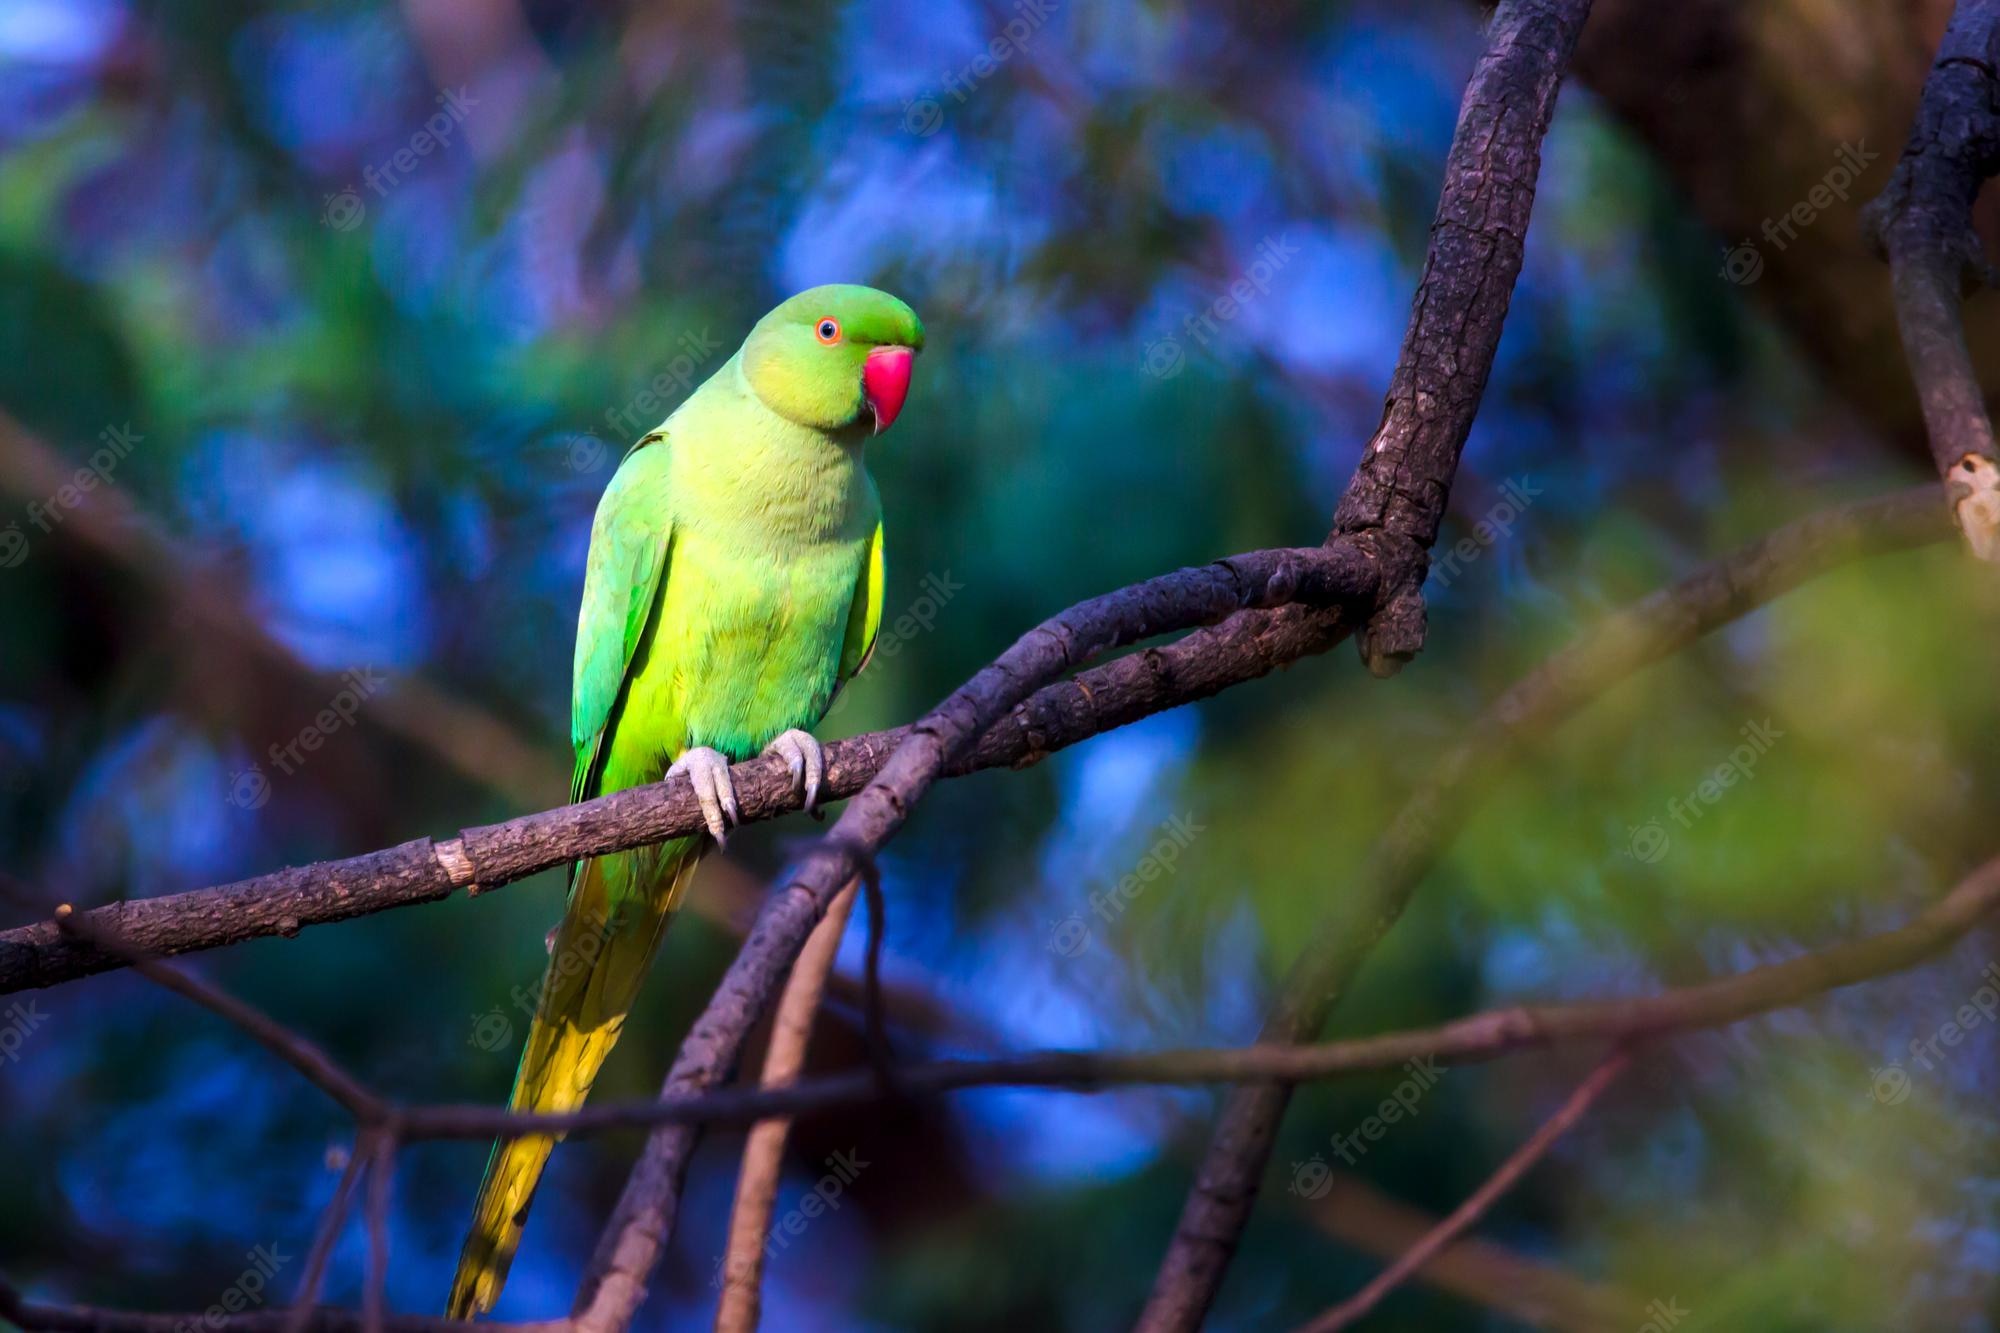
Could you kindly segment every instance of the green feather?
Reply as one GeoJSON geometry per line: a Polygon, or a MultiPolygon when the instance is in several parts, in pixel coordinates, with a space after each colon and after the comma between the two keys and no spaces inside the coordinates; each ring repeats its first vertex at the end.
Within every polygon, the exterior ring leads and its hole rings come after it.
{"type": "MultiPolygon", "coordinates": [[[[842,684],[865,664],[882,620],[883,567],[881,507],[861,454],[873,423],[864,413],[861,366],[875,345],[923,346],[923,326],[903,302],[867,287],[833,286],[802,292],[762,319],[735,355],[626,456],[603,496],[593,526],[576,647],[572,717],[575,801],[654,781],[689,747],[710,746],[737,761],[753,756],[785,730],[815,726],[842,684]],[[841,335],[830,344],[818,334],[827,319],[837,320],[841,335]]],[[[513,1108],[560,1112],[581,1105],[632,1004],[707,841],[698,836],[578,863],[510,1103],[513,1108]]],[[[447,1310],[456,1319],[489,1310],[497,1298],[553,1140],[502,1141],[491,1156],[447,1310]]]]}

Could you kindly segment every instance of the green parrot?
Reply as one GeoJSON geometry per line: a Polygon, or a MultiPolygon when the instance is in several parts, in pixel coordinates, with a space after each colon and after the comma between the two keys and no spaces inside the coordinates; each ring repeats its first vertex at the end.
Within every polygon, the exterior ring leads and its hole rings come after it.
{"type": "MultiPolygon", "coordinates": [[[[867,286],[828,284],[793,296],[760,320],[732,358],[626,454],[600,501],[593,523],[574,658],[572,799],[580,801],[684,772],[698,796],[708,833],[577,862],[508,1106],[521,1111],[564,1112],[581,1105],[619,1033],[700,856],[738,819],[728,765],[762,753],[783,755],[806,807],[816,806],[824,772],[822,748],[810,733],[842,685],[866,664],[882,618],[884,574],[880,504],[862,456],[864,441],[889,427],[901,411],[925,332],[904,302],[867,286]]],[[[492,1309],[520,1240],[530,1202],[555,1140],[539,1136],[495,1143],[448,1301],[447,1316],[464,1319],[492,1309]]]]}

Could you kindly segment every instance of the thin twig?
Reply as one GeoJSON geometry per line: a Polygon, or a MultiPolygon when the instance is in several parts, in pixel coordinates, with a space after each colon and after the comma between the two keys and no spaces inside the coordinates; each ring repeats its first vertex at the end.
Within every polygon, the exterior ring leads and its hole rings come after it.
{"type": "MultiPolygon", "coordinates": [[[[759,1324],[764,1253],[782,1173],[783,1161],[791,1120],[775,1116],[754,1124],[746,1138],[722,1269],[723,1280],[715,1323],[716,1333],[753,1333],[759,1324]]],[[[803,1066],[818,1008],[858,891],[858,880],[838,894],[802,951],[779,1001],[763,1069],[762,1086],[779,1089],[796,1081],[803,1066]]]]}
{"type": "Polygon", "coordinates": [[[1572,1128],[1631,1063],[1630,1053],[1622,1049],[1613,1052],[1582,1081],[1563,1105],[1462,1204],[1426,1236],[1355,1295],[1302,1328],[1301,1333],[1337,1333],[1354,1325],[1394,1290],[1468,1230],[1547,1153],[1554,1143],[1572,1128]]]}
{"type": "MultiPolygon", "coordinates": [[[[1473,721],[1404,803],[1359,867],[1349,872],[1282,986],[1260,1037],[1266,1043],[1307,1041],[1322,1029],[1373,948],[1393,926],[1445,848],[1499,780],[1578,711],[1625,678],[1829,570],[1854,559],[1948,539],[1953,531],[1934,489],[1927,487],[1799,519],[1629,606],[1596,625],[1502,693],[1473,721]]],[[[1283,1083],[1262,1083],[1231,1089],[1223,1104],[1176,1229],[1182,1258],[1156,1282],[1156,1296],[1177,1313],[1167,1328],[1191,1328],[1207,1308],[1255,1201],[1290,1093],[1283,1083]]]]}
{"type": "Polygon", "coordinates": [[[321,1286],[334,1248],[345,1223],[353,1189],[359,1176],[366,1166],[367,1143],[358,1137],[349,1148],[341,1176],[325,1210],[309,1251],[291,1307],[286,1313],[284,1333],[304,1333],[313,1317],[321,1286]]]}
{"type": "Polygon", "coordinates": [[[367,1279],[363,1305],[364,1333],[382,1333],[386,1312],[386,1290],[390,1249],[388,1238],[389,1214],[393,1173],[398,1142],[393,1129],[383,1129],[373,1136],[368,1173],[368,1190],[366,1216],[368,1239],[367,1279]]]}

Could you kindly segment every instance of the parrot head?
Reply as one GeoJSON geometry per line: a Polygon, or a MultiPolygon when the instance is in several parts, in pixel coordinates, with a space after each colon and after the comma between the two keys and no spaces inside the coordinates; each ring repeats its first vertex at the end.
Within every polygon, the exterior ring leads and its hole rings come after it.
{"type": "Polygon", "coordinates": [[[788,299],[760,320],[744,343],[741,355],[744,374],[755,393],[771,409],[800,424],[831,431],[859,427],[878,435],[895,421],[907,397],[914,357],[924,346],[924,329],[916,314],[898,298],[865,285],[832,284],[811,288],[788,299]]]}

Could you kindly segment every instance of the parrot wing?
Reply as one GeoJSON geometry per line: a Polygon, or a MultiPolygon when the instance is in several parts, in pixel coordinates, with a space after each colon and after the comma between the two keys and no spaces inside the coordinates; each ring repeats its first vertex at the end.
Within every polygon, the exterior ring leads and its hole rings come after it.
{"type": "Polygon", "coordinates": [[[595,517],[575,648],[572,723],[576,760],[570,799],[580,801],[594,794],[604,742],[614,726],[636,650],[657,607],[672,543],[672,525],[666,491],[667,436],[657,431],[641,439],[621,464],[595,517]]]}
{"type": "Polygon", "coordinates": [[[851,602],[837,678],[836,691],[866,667],[874,652],[883,615],[885,576],[882,524],[878,521],[870,542],[862,573],[851,602]]]}

